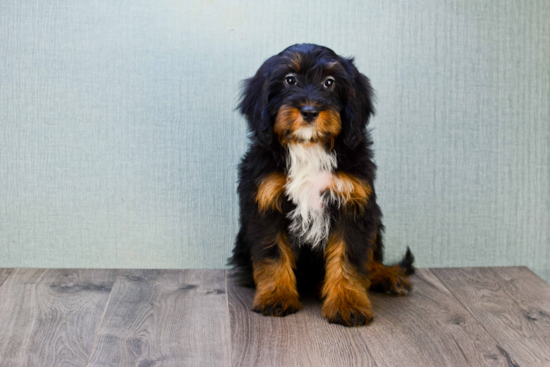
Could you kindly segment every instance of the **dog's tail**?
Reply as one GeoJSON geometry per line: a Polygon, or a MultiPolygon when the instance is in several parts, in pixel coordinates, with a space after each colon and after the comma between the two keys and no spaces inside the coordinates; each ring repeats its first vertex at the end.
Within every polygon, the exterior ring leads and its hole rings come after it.
{"type": "Polygon", "coordinates": [[[407,276],[414,274],[415,270],[415,268],[413,264],[414,262],[414,256],[411,251],[409,247],[407,247],[407,249],[406,253],[400,262],[397,263],[398,267],[404,269],[407,276]]]}

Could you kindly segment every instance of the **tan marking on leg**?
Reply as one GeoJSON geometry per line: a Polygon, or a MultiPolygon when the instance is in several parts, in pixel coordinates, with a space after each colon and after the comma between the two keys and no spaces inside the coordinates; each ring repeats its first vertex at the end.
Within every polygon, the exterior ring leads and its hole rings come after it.
{"type": "Polygon", "coordinates": [[[286,175],[276,172],[268,175],[261,180],[257,188],[257,192],[255,200],[258,205],[259,211],[261,213],[271,210],[276,210],[282,213],[282,195],[284,194],[286,181],[286,175]]]}
{"type": "Polygon", "coordinates": [[[256,291],[254,301],[253,310],[271,316],[284,316],[297,311],[301,308],[294,270],[296,266],[296,260],[286,236],[282,234],[277,237],[274,244],[278,247],[280,256],[276,259],[271,259],[259,261],[253,263],[253,275],[256,286],[256,291]]]}
{"type": "Polygon", "coordinates": [[[337,232],[331,235],[327,243],[325,254],[325,266],[326,272],[325,279],[322,290],[322,295],[324,299],[322,312],[324,317],[328,319],[330,323],[338,323],[347,326],[358,326],[363,325],[372,319],[372,309],[370,301],[367,295],[368,280],[359,275],[355,268],[350,264],[346,252],[346,248],[344,240],[341,234],[337,232]]]}
{"type": "Polygon", "coordinates": [[[368,203],[372,190],[371,186],[366,182],[350,174],[339,171],[335,173],[330,187],[331,193],[334,196],[340,201],[345,208],[353,210],[355,212],[359,211],[362,212],[368,203]]]}

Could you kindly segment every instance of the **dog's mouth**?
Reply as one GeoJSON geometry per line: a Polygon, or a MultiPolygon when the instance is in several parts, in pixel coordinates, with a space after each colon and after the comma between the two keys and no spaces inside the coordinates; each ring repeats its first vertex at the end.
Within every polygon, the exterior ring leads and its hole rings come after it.
{"type": "Polygon", "coordinates": [[[274,126],[274,131],[277,135],[281,144],[285,145],[289,143],[315,143],[319,142],[324,143],[328,142],[333,143],[334,138],[341,132],[341,123],[340,114],[336,111],[330,109],[320,110],[317,115],[313,119],[306,116],[307,120],[305,119],[303,114],[298,108],[287,105],[282,105],[278,111],[274,126]]]}

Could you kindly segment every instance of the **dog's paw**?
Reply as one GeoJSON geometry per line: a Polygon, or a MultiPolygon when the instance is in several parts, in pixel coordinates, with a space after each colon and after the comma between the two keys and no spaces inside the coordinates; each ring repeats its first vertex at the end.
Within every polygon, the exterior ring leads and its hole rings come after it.
{"type": "Polygon", "coordinates": [[[396,296],[407,296],[412,289],[412,285],[410,281],[403,276],[393,276],[382,279],[378,279],[378,281],[372,283],[370,289],[374,291],[396,296]]]}
{"type": "Polygon", "coordinates": [[[255,312],[260,313],[266,316],[270,316],[281,317],[295,313],[301,309],[301,304],[297,299],[292,301],[280,301],[263,303],[255,304],[252,310],[255,312]]]}
{"type": "Polygon", "coordinates": [[[349,327],[362,326],[368,324],[372,319],[372,312],[370,303],[354,302],[356,303],[338,302],[324,302],[323,309],[323,316],[331,323],[338,324],[349,327]]]}
{"type": "Polygon", "coordinates": [[[353,327],[362,326],[367,324],[373,319],[372,314],[370,310],[360,309],[352,309],[345,309],[337,310],[325,316],[330,323],[339,324],[348,327],[353,327]]]}
{"type": "Polygon", "coordinates": [[[373,264],[369,270],[370,272],[370,289],[374,291],[399,296],[406,296],[412,289],[412,285],[408,278],[410,276],[406,274],[406,270],[398,266],[385,266],[379,263],[380,264],[373,264]]]}
{"type": "Polygon", "coordinates": [[[394,280],[386,290],[386,293],[391,294],[389,295],[403,296],[407,295],[412,289],[412,285],[411,284],[407,279],[400,277],[394,280]]]}

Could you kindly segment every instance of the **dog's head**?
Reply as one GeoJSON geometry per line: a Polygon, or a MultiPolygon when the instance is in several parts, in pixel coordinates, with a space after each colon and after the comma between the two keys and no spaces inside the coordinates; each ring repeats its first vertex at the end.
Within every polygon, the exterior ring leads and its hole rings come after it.
{"type": "Polygon", "coordinates": [[[246,117],[254,139],[264,145],[270,145],[275,137],[283,145],[292,142],[321,142],[333,145],[336,138],[340,137],[347,146],[354,147],[361,141],[370,116],[374,113],[373,100],[373,92],[367,77],[359,72],[353,63],[353,59],[340,57],[329,48],[311,44],[298,44],[287,48],[280,53],[266,60],[257,72],[255,76],[246,80],[239,109],[246,117]]]}

